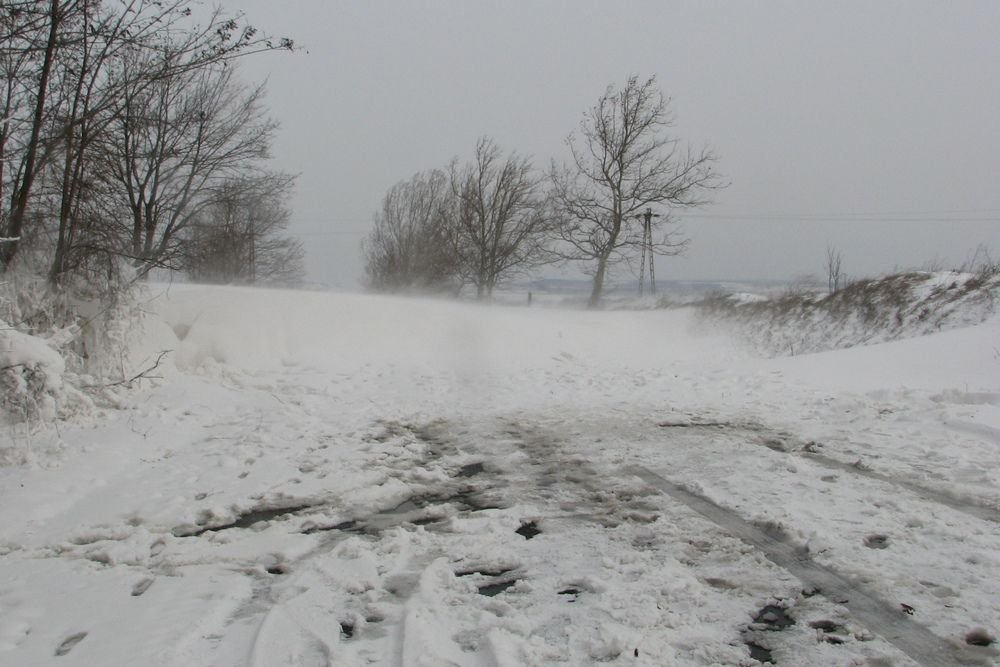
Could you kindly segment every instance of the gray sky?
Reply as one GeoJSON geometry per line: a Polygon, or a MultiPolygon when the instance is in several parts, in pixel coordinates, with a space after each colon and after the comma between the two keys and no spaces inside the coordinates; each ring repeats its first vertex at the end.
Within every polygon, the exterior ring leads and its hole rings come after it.
{"type": "Polygon", "coordinates": [[[249,20],[272,34],[293,37],[307,52],[252,57],[241,65],[246,79],[269,77],[268,104],[282,126],[275,148],[276,167],[300,173],[291,230],[306,242],[310,279],[341,287],[356,287],[362,271],[359,245],[387,188],[417,171],[444,165],[451,157],[469,158],[479,135],[492,135],[503,148],[532,156],[538,167],[565,156],[564,140],[609,83],[622,84],[629,75],[656,76],[676,115],[675,136],[714,148],[731,186],[715,196],[715,204],[680,215],[692,243],[686,257],[657,260],[657,277],[693,279],[785,279],[821,273],[827,244],[842,250],[846,273],[858,277],[935,262],[948,268],[963,261],[980,242],[1000,257],[1000,3],[994,0],[867,2],[689,2],[497,1],[343,2],[328,0],[222,0],[227,9],[244,11],[249,20]]]}

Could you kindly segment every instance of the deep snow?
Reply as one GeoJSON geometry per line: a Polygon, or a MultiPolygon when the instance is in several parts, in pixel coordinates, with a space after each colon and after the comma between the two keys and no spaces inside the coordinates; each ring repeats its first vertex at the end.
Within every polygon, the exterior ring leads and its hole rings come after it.
{"type": "Polygon", "coordinates": [[[553,664],[754,665],[769,655],[777,665],[946,665],[931,653],[917,655],[898,628],[918,630],[955,661],[1000,665],[994,647],[969,647],[964,639],[972,630],[994,637],[1000,629],[1000,321],[897,342],[783,359],[756,359],[722,331],[706,332],[690,310],[597,312],[501,307],[359,295],[177,286],[154,293],[140,359],[170,348],[160,381],[134,393],[131,405],[31,434],[11,429],[0,446],[26,451],[31,464],[0,469],[0,665],[548,665],[553,664]],[[863,623],[840,594],[814,590],[733,530],[736,524],[763,535],[811,566],[834,573],[885,607],[863,623]],[[720,509],[715,521],[633,473],[637,466],[720,509]]]}

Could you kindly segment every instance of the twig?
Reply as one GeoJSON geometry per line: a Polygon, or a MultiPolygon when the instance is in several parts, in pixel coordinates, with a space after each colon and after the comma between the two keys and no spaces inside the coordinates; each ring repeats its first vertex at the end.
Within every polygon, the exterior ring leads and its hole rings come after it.
{"type": "Polygon", "coordinates": [[[129,385],[135,381],[142,378],[149,378],[154,377],[158,378],[161,376],[152,376],[146,375],[157,368],[164,357],[173,350],[162,350],[153,365],[143,370],[131,378],[130,379],[102,385],[91,385],[91,387],[98,386],[106,388],[123,385],[129,385]]]}

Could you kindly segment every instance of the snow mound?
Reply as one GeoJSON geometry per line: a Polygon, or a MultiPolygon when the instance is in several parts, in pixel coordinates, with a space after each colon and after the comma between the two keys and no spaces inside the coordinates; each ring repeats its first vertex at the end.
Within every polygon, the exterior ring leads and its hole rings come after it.
{"type": "Polygon", "coordinates": [[[724,326],[757,353],[773,357],[842,349],[916,337],[981,324],[995,315],[997,298],[1000,293],[1000,271],[991,270],[974,273],[944,272],[916,272],[858,281],[832,293],[792,292],[770,299],[747,299],[745,294],[712,296],[698,305],[704,320],[724,326]]]}
{"type": "Polygon", "coordinates": [[[48,420],[57,416],[57,402],[63,387],[64,361],[60,354],[45,340],[19,331],[0,319],[0,409],[18,421],[37,419],[48,420]]]}

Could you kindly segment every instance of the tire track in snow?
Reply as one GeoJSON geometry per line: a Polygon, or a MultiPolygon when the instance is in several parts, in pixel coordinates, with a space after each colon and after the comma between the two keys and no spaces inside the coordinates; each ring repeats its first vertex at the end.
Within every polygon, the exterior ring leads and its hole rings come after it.
{"type": "Polygon", "coordinates": [[[624,468],[624,472],[637,477],[706,518],[732,535],[757,548],[772,562],[790,572],[808,586],[815,588],[825,597],[845,606],[856,619],[925,667],[953,667],[957,665],[990,665],[992,661],[986,651],[979,651],[947,641],[934,634],[927,628],[831,569],[818,564],[789,544],[772,536],[719,505],[672,482],[642,466],[635,465],[624,468]]]}
{"type": "Polygon", "coordinates": [[[846,463],[821,454],[806,452],[799,455],[804,458],[828,468],[883,482],[901,487],[913,493],[922,499],[934,502],[983,520],[1000,524],[1000,511],[990,507],[968,502],[946,492],[938,491],[910,481],[875,471],[859,465],[846,463]]]}
{"type": "Polygon", "coordinates": [[[1000,430],[987,424],[984,424],[962,420],[950,419],[943,422],[945,426],[957,431],[981,437],[991,441],[1000,445],[1000,430]]]}
{"type": "MultiPolygon", "coordinates": [[[[776,442],[781,443],[783,438],[792,437],[788,434],[772,432],[762,425],[749,423],[743,424],[724,422],[669,422],[658,424],[662,428],[703,428],[720,429],[724,431],[739,429],[761,434],[778,436],[777,440],[754,443],[770,450],[805,459],[827,468],[901,487],[923,499],[940,504],[982,520],[1000,524],[1000,509],[968,501],[949,493],[933,489],[899,477],[878,472],[858,463],[847,463],[814,451],[802,448],[792,449],[771,446],[768,442],[776,442]]],[[[1000,433],[986,425],[968,424],[968,431],[981,435],[991,431],[1000,443],[1000,433]]],[[[946,425],[957,427],[955,423],[946,421],[946,425]]]]}

